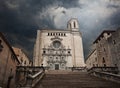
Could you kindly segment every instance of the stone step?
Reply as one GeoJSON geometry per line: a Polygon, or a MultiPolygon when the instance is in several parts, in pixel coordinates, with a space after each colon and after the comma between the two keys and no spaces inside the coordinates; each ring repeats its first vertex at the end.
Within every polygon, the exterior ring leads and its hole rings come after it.
{"type": "Polygon", "coordinates": [[[88,75],[87,72],[79,72],[63,71],[48,71],[50,72],[46,72],[46,74],[42,81],[41,81],[37,84],[35,88],[120,88],[120,84],[109,81],[103,79],[88,75]]]}

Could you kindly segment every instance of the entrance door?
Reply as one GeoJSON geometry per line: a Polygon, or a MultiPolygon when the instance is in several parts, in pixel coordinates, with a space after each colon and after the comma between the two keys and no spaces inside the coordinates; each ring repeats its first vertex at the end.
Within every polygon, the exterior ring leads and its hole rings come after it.
{"type": "Polygon", "coordinates": [[[59,64],[55,64],[55,70],[59,70],[59,64]]]}

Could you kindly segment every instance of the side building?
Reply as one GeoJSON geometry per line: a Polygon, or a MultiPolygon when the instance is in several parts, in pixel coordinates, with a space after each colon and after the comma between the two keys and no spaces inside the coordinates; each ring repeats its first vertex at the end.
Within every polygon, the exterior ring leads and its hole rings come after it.
{"type": "Polygon", "coordinates": [[[89,54],[91,55],[88,55],[86,62],[86,67],[89,69],[93,67],[98,67],[98,61],[96,49],[95,49],[89,54]]]}
{"type": "Polygon", "coordinates": [[[111,37],[108,39],[110,49],[110,53],[112,54],[110,54],[112,59],[113,65],[113,66],[117,66],[120,72],[120,28],[119,28],[114,32],[113,32],[111,37]]]}
{"type": "Polygon", "coordinates": [[[30,61],[30,60],[26,54],[24,53],[22,49],[14,47],[12,47],[20,63],[20,66],[31,66],[32,65],[32,61],[30,61]]]}
{"type": "Polygon", "coordinates": [[[94,66],[104,67],[108,66],[106,67],[115,67],[117,66],[120,72],[120,28],[116,29],[118,30],[107,30],[103,31],[93,43],[93,46],[95,46],[95,50],[91,53],[90,54],[86,60],[86,64],[89,69],[90,66],[90,68],[94,66]],[[94,52],[96,51],[96,56],[94,57],[95,52],[94,54],[94,52]],[[96,62],[96,66],[95,64],[96,62]],[[95,59],[96,58],[98,59],[95,59]]]}
{"type": "Polygon", "coordinates": [[[15,82],[16,70],[16,66],[20,64],[20,63],[12,48],[5,38],[3,34],[1,32],[0,34],[0,87],[4,88],[8,88],[8,86],[11,88],[15,88],[15,82]]]}

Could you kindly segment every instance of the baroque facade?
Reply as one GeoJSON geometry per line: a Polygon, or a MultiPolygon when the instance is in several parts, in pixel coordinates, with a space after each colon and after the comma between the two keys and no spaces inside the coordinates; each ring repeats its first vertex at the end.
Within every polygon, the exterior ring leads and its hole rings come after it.
{"type": "Polygon", "coordinates": [[[33,62],[34,66],[41,66],[42,63],[44,67],[47,67],[52,70],[64,70],[68,69],[72,67],[83,67],[85,66],[84,62],[83,49],[82,40],[82,36],[80,32],[79,31],[79,24],[77,19],[74,18],[70,20],[67,25],[67,29],[61,30],[48,29],[40,30],[37,31],[37,36],[35,45],[34,50],[34,55],[33,62]]]}

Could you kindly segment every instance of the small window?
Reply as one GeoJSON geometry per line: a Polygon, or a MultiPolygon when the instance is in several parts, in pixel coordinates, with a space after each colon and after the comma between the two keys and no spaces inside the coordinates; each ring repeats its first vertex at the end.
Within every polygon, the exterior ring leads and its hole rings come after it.
{"type": "Polygon", "coordinates": [[[70,54],[70,51],[68,51],[68,54],[70,54]]]}
{"type": "Polygon", "coordinates": [[[97,61],[97,58],[95,58],[95,61],[97,61]]]}
{"type": "Polygon", "coordinates": [[[105,47],[104,49],[104,53],[106,51],[105,47]]]}
{"type": "Polygon", "coordinates": [[[104,67],[106,67],[106,64],[104,64],[104,67]]]}
{"type": "Polygon", "coordinates": [[[52,37],[52,32],[51,35],[52,37]]]}
{"type": "Polygon", "coordinates": [[[24,63],[26,66],[26,61],[24,63]]]}
{"type": "Polygon", "coordinates": [[[65,32],[64,35],[65,36],[66,36],[65,32]]]}
{"type": "Polygon", "coordinates": [[[116,42],[117,41],[113,40],[113,44],[116,44],[116,42]]]}
{"type": "Polygon", "coordinates": [[[44,49],[43,53],[45,54],[46,52],[44,49]]]}
{"type": "Polygon", "coordinates": [[[103,56],[103,61],[101,62],[105,63],[105,58],[103,56]]]}
{"type": "Polygon", "coordinates": [[[23,59],[21,57],[21,62],[23,62],[23,59]]]}
{"type": "Polygon", "coordinates": [[[74,21],[74,28],[76,28],[76,25],[74,21]]]}
{"type": "Polygon", "coordinates": [[[60,32],[59,35],[60,37],[60,32]]]}
{"type": "Polygon", "coordinates": [[[49,32],[48,35],[49,37],[49,32]]]}
{"type": "Polygon", "coordinates": [[[71,24],[70,23],[70,28],[72,28],[71,24]]]}
{"type": "Polygon", "coordinates": [[[61,33],[61,36],[63,36],[63,33],[61,33]]]}

